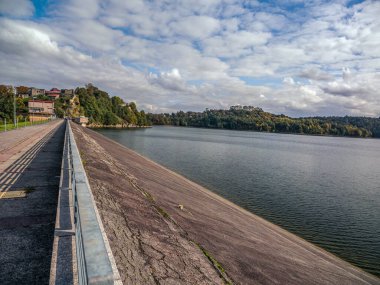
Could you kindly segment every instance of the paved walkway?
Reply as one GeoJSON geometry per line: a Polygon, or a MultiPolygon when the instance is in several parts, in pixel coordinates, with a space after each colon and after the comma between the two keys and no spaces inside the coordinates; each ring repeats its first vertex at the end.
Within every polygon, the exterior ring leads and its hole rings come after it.
{"type": "Polygon", "coordinates": [[[62,123],[62,120],[54,120],[54,121],[44,124],[27,127],[5,132],[0,132],[0,173],[4,171],[7,168],[25,152],[36,144],[43,137],[52,130],[62,123]]]}
{"type": "Polygon", "coordinates": [[[51,253],[53,244],[54,226],[56,212],[64,130],[64,124],[60,121],[55,121],[48,124],[35,126],[0,134],[0,276],[0,284],[48,284],[50,271],[51,253]],[[8,198],[13,197],[25,197],[23,198],[8,198]]]}

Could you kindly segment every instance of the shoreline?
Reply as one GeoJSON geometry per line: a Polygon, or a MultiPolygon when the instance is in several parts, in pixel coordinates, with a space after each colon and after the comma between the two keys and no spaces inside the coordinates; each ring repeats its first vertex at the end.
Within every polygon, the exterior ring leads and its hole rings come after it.
{"type": "MultiPolygon", "coordinates": [[[[346,284],[380,284],[380,279],[349,263],[331,253],[268,221],[241,207],[181,175],[98,133],[91,130],[89,135],[96,141],[104,141],[104,145],[110,144],[116,146],[129,157],[128,159],[139,165],[129,171],[138,179],[147,179],[153,181],[139,181],[144,189],[148,189],[150,194],[157,198],[157,202],[187,231],[192,238],[198,238],[199,232],[204,226],[213,227],[212,221],[218,221],[221,228],[217,228],[217,234],[202,233],[206,238],[200,238],[202,246],[206,243],[206,249],[217,255],[217,260],[225,266],[228,273],[232,273],[233,279],[238,281],[241,277],[245,281],[252,274],[250,266],[239,271],[234,262],[239,264],[239,256],[240,244],[236,241],[236,237],[245,239],[245,251],[249,247],[251,255],[256,252],[257,256],[268,259],[264,262],[258,262],[255,257],[249,264],[257,263],[258,271],[253,275],[259,275],[258,280],[262,280],[264,284],[273,284],[267,281],[275,278],[280,281],[291,281],[295,284],[337,284],[328,278],[346,277],[346,284]],[[189,209],[190,216],[173,207],[173,201],[189,193],[179,193],[169,189],[161,189],[165,194],[150,187],[157,184],[164,184],[167,179],[175,181],[175,189],[179,183],[187,188],[191,192],[187,198],[192,204],[197,203],[193,199],[200,199],[203,204],[201,206],[207,205],[211,208],[217,205],[225,215],[221,218],[219,213],[207,208],[185,204],[185,209],[189,209]],[[238,251],[237,256],[234,252],[219,255],[218,251],[226,249],[229,240],[238,251]],[[276,264],[276,258],[282,259],[280,274],[268,268],[269,264],[276,264]],[[323,278],[317,282],[319,277],[315,275],[315,270],[325,272],[322,274],[332,275],[323,278]],[[305,275],[313,276],[312,280],[308,278],[306,283],[304,278],[298,276],[294,281],[294,275],[299,275],[301,271],[305,275]],[[207,242],[210,236],[220,238],[214,247],[213,242],[207,242]],[[263,252],[251,246],[259,243],[266,248],[263,252]],[[231,227],[246,233],[244,235],[231,233],[231,227]],[[260,271],[268,271],[277,277],[260,275],[260,271]],[[141,164],[150,168],[141,176],[141,164]],[[222,233],[229,235],[226,242],[218,236],[222,233]],[[199,220],[194,214],[200,217],[205,216],[210,222],[199,220]],[[229,262],[225,257],[233,254],[234,260],[229,262]],[[150,177],[145,175],[156,176],[153,171],[160,173],[159,177],[150,177]],[[268,244],[262,236],[266,236],[270,241],[268,244]],[[281,250],[276,257],[276,251],[271,252],[275,249],[281,250]],[[289,262],[296,263],[292,266],[288,265],[289,262]],[[283,255],[282,251],[291,251],[283,255]],[[293,268],[297,265],[305,268],[293,268]],[[256,235],[253,239],[248,236],[256,235]],[[239,276],[238,272],[245,276],[239,276]],[[141,177],[136,177],[139,173],[141,177]]],[[[240,252],[248,258],[252,259],[245,252],[240,252]]]]}
{"type": "Polygon", "coordinates": [[[86,127],[90,129],[103,129],[101,128],[108,129],[139,129],[152,128],[152,126],[145,126],[127,125],[87,125],[86,127]]]}
{"type": "Polygon", "coordinates": [[[270,134],[274,134],[295,135],[303,136],[322,137],[343,138],[362,139],[366,139],[364,140],[371,139],[377,140],[380,139],[380,138],[376,137],[365,137],[345,136],[338,135],[318,134],[294,133],[290,132],[277,132],[261,131],[253,130],[237,129],[217,128],[198,127],[192,126],[186,126],[166,125],[151,125],[152,128],[156,126],[161,127],[185,128],[189,128],[210,130],[224,130],[229,131],[246,132],[261,133],[270,134]]]}

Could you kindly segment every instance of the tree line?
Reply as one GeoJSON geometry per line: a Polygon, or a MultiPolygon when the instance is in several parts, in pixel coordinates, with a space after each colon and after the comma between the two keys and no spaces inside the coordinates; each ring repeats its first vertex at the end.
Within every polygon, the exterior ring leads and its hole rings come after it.
{"type": "Polygon", "coordinates": [[[246,130],[266,132],[303,134],[316,135],[328,135],[358,137],[371,137],[380,138],[380,118],[360,117],[352,117],[348,116],[342,117],[314,117],[292,118],[283,114],[277,115],[267,112],[258,107],[246,106],[242,107],[238,106],[234,106],[227,110],[220,109],[218,110],[211,110],[207,109],[202,112],[186,112],[180,111],[175,113],[153,114],[147,114],[148,120],[154,125],[166,125],[195,127],[228,129],[237,130],[246,130]]]}
{"type": "MultiPolygon", "coordinates": [[[[108,93],[90,84],[76,88],[74,97],[67,95],[54,101],[55,112],[58,117],[76,117],[82,115],[88,117],[90,124],[102,126],[103,125],[143,126],[152,125],[167,125],[240,130],[247,130],[268,132],[343,136],[380,138],[380,118],[343,116],[292,118],[283,114],[277,115],[267,112],[258,107],[246,106],[233,106],[227,110],[219,109],[211,110],[207,109],[202,112],[183,112],[156,114],[147,114],[143,111],[138,111],[135,102],[126,103],[118,96],[110,97],[108,93]]],[[[14,92],[10,86],[0,85],[0,119],[5,119],[9,122],[13,121],[14,92]]],[[[28,115],[28,102],[31,98],[16,98],[16,116],[26,119],[28,115]]],[[[46,95],[39,95],[34,99],[49,100],[46,95]]],[[[25,93],[28,87],[20,86],[25,93]]]]}

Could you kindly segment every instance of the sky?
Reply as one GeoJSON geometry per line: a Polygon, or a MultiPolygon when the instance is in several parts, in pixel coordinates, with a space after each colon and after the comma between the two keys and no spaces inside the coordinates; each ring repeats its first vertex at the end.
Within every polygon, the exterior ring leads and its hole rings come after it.
{"type": "Polygon", "coordinates": [[[73,88],[91,83],[113,95],[119,96],[127,102],[135,101],[139,107],[147,112],[202,111],[206,108],[214,109],[227,108],[233,105],[250,105],[260,107],[267,111],[296,117],[301,116],[353,115],[380,117],[380,1],[318,0],[303,1],[295,0],[128,0],[67,0],[63,1],[47,0],[0,0],[0,84],[24,85],[45,88],[73,88]]]}

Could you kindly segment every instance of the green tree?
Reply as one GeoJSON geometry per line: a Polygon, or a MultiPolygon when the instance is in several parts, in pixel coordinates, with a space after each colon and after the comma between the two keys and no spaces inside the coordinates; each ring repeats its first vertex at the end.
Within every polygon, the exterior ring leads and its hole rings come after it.
{"type": "Polygon", "coordinates": [[[4,85],[0,85],[0,117],[1,119],[5,119],[10,122],[12,120],[13,122],[14,114],[14,94],[12,88],[12,87],[4,85]]]}
{"type": "Polygon", "coordinates": [[[81,113],[90,118],[89,119],[90,123],[102,124],[105,125],[128,124],[143,126],[148,123],[145,112],[139,112],[135,103],[133,102],[126,104],[120,97],[116,96],[110,97],[108,93],[89,83],[85,87],[77,88],[76,93],[79,98],[81,113]]]}
{"type": "Polygon", "coordinates": [[[196,127],[221,128],[273,132],[309,134],[316,135],[332,135],[362,137],[380,137],[380,118],[356,117],[321,117],[293,118],[283,115],[277,115],[266,112],[260,108],[249,106],[240,107],[236,106],[226,110],[211,110],[207,109],[203,112],[186,112],[180,111],[176,113],[168,114],[147,114],[148,121],[153,124],[162,125],[189,126],[196,127]]]}

